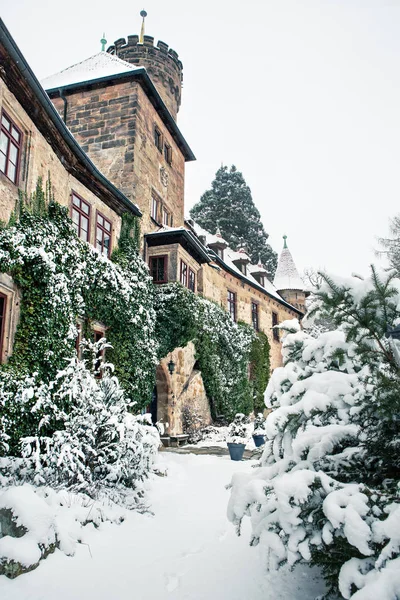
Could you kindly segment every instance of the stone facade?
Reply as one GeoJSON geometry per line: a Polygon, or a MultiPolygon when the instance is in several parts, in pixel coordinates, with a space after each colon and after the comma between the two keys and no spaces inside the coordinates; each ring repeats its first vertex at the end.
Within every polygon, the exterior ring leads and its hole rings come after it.
{"type": "MultiPolygon", "coordinates": [[[[143,232],[150,232],[158,229],[163,222],[165,212],[169,216],[167,225],[182,226],[184,221],[184,158],[173,137],[160,117],[139,83],[135,81],[126,81],[99,88],[72,92],[67,94],[67,125],[78,142],[104,175],[130,199],[138,205],[143,215],[141,225],[143,232]],[[169,145],[171,161],[167,161],[163,147],[161,151],[155,144],[155,127],[161,133],[164,144],[169,145]],[[153,196],[158,202],[158,211],[155,220],[151,217],[153,196]]],[[[60,115],[64,115],[64,101],[58,97],[52,99],[60,115]]]]}
{"type": "Polygon", "coordinates": [[[160,41],[154,47],[154,38],[145,34],[143,44],[139,44],[139,35],[130,35],[127,39],[121,38],[108,48],[107,52],[115,54],[123,60],[132,64],[145,67],[169,111],[175,120],[181,103],[182,72],[183,66],[179,59],[178,54],[165,43],[160,41]]]}
{"type": "Polygon", "coordinates": [[[275,369],[282,364],[281,345],[279,338],[279,332],[273,333],[273,313],[277,314],[277,323],[282,322],[287,319],[298,318],[298,313],[283,304],[277,299],[271,297],[267,293],[223,269],[213,264],[204,265],[199,273],[198,284],[198,291],[227,310],[228,289],[236,294],[237,302],[237,320],[245,322],[252,325],[252,303],[256,303],[258,307],[259,330],[267,334],[271,347],[271,369],[275,369]]]}

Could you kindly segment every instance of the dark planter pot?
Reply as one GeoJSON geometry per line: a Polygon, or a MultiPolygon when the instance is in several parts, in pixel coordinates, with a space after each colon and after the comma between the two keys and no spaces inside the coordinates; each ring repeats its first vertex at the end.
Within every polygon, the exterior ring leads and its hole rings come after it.
{"type": "Polygon", "coordinates": [[[240,461],[242,460],[243,455],[245,448],[245,444],[239,443],[227,443],[230,456],[231,460],[240,461]]]}
{"type": "Polygon", "coordinates": [[[265,442],[265,436],[263,435],[255,434],[252,436],[256,447],[258,447],[262,446],[265,442]]]}

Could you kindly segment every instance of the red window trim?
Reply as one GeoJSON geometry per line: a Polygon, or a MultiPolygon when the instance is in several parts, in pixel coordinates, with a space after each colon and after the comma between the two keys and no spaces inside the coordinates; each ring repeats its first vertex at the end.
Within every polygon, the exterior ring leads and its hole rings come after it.
{"type": "Polygon", "coordinates": [[[3,312],[1,325],[0,330],[0,362],[3,363],[4,349],[3,345],[4,343],[5,322],[6,318],[7,308],[8,298],[6,294],[0,293],[0,297],[4,298],[4,308],[3,312]]]}
{"type": "Polygon", "coordinates": [[[180,282],[184,287],[188,287],[188,264],[184,261],[181,258],[180,263],[180,282]],[[183,281],[183,267],[186,267],[186,274],[185,272],[186,278],[186,282],[183,281]]]}
{"type": "Polygon", "coordinates": [[[0,115],[0,131],[3,131],[9,140],[6,157],[5,172],[1,171],[14,185],[18,185],[19,181],[21,160],[23,136],[22,130],[16,125],[14,121],[3,108],[0,115]],[[9,156],[11,141],[12,140],[17,149],[17,162],[16,167],[15,182],[10,178],[7,173],[8,169],[9,156]],[[4,114],[6,119],[10,121],[12,127],[13,125],[18,132],[20,136],[19,143],[14,139],[9,131],[4,127],[2,123],[2,118],[4,114]]]}
{"type": "Polygon", "coordinates": [[[232,304],[234,308],[233,313],[233,319],[236,323],[237,319],[237,296],[236,292],[234,292],[228,289],[227,292],[227,296],[228,312],[232,317],[232,313],[230,307],[232,304]],[[231,293],[233,297],[233,301],[231,300],[230,295],[231,293]]]}
{"type": "Polygon", "coordinates": [[[154,255],[149,257],[149,266],[151,276],[152,274],[152,261],[154,260],[163,258],[164,260],[164,280],[156,281],[153,278],[153,283],[156,284],[160,284],[167,283],[168,281],[168,255],[154,255]]]}
{"type": "Polygon", "coordinates": [[[102,231],[103,235],[102,242],[102,250],[104,246],[104,234],[109,235],[110,237],[110,242],[107,254],[108,259],[111,255],[112,241],[112,221],[109,219],[102,213],[98,210],[96,210],[96,224],[95,239],[96,249],[97,247],[97,228],[98,228],[102,231]],[[98,218],[99,216],[109,223],[110,225],[110,231],[107,231],[106,228],[98,223],[98,218]]]}
{"type": "Polygon", "coordinates": [[[258,332],[260,330],[259,323],[259,303],[252,300],[251,303],[251,315],[252,323],[254,330],[258,332]],[[253,317],[255,313],[256,315],[256,328],[254,325],[254,321],[253,317]],[[253,311],[253,306],[257,307],[255,311],[253,311]]]}
{"type": "Polygon", "coordinates": [[[78,226],[79,230],[77,236],[81,239],[79,234],[81,227],[81,215],[88,219],[87,242],[90,242],[91,218],[91,205],[78,194],[72,190],[71,195],[70,210],[70,214],[71,220],[74,208],[79,214],[79,222],[78,226]],[[74,196],[89,207],[88,213],[86,213],[78,206],[74,205],[73,200],[74,196]]]}

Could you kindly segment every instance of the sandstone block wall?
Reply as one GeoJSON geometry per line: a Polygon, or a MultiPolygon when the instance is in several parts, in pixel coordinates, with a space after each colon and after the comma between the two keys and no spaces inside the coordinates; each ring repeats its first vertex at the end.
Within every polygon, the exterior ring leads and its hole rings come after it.
{"type": "Polygon", "coordinates": [[[278,322],[294,318],[299,318],[297,314],[284,306],[278,301],[270,297],[226,271],[222,269],[218,270],[209,265],[203,265],[199,277],[199,291],[206,297],[214,301],[227,311],[227,296],[228,290],[236,293],[237,303],[237,320],[245,322],[252,325],[251,303],[254,302],[258,304],[259,308],[259,329],[267,335],[271,346],[271,368],[273,369],[282,365],[281,348],[281,343],[274,338],[272,328],[272,313],[275,312],[278,316],[278,322]]]}
{"type": "MultiPolygon", "coordinates": [[[[139,84],[133,81],[117,83],[111,86],[76,92],[68,95],[67,125],[83,149],[103,174],[132,201],[138,205],[143,214],[141,222],[142,233],[158,230],[161,223],[161,215],[158,223],[151,218],[151,207],[153,194],[160,201],[160,216],[162,206],[172,215],[172,226],[182,226],[184,221],[184,157],[161,119],[139,84]],[[154,144],[154,127],[159,129],[165,142],[171,147],[173,164],[169,165],[164,155],[154,144]]],[[[61,98],[54,98],[53,102],[61,116],[63,115],[64,103],[61,98]]]]}
{"type": "Polygon", "coordinates": [[[18,186],[11,182],[4,174],[0,172],[0,219],[7,222],[18,198],[18,188],[30,195],[35,188],[39,175],[45,183],[50,173],[55,199],[59,204],[70,207],[71,203],[71,193],[75,192],[91,205],[90,240],[93,245],[95,244],[96,211],[99,211],[112,222],[112,248],[116,245],[120,233],[121,217],[99,198],[83,185],[67,171],[50,146],[23,108],[0,79],[0,112],[3,107],[23,132],[23,147],[20,174],[18,186]]]}

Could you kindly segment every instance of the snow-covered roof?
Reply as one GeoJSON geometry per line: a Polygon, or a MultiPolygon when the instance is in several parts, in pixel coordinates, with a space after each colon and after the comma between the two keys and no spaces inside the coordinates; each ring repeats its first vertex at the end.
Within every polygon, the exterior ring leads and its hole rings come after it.
{"type": "Polygon", "coordinates": [[[84,60],[42,80],[41,83],[44,89],[48,90],[105,77],[133,71],[139,68],[119,58],[104,51],[102,51],[84,60]]]}
{"type": "MultiPolygon", "coordinates": [[[[281,302],[287,304],[278,292],[274,285],[269,281],[267,277],[264,278],[264,286],[261,286],[259,282],[253,277],[251,273],[260,271],[260,265],[247,265],[246,275],[237,267],[233,261],[236,260],[239,253],[227,247],[224,252],[224,256],[221,260],[227,267],[241,278],[248,281],[251,285],[263,290],[281,302]]],[[[197,235],[198,236],[204,236],[207,245],[215,243],[216,235],[211,234],[202,228],[194,221],[190,219],[190,224],[197,235]]],[[[294,310],[298,310],[295,307],[294,310]]]]}
{"type": "Polygon", "coordinates": [[[305,285],[298,272],[289,249],[287,248],[285,240],[285,245],[278,260],[278,264],[274,279],[274,285],[277,290],[305,290],[305,285]]]}

